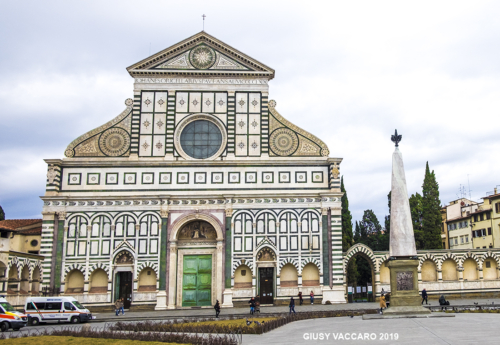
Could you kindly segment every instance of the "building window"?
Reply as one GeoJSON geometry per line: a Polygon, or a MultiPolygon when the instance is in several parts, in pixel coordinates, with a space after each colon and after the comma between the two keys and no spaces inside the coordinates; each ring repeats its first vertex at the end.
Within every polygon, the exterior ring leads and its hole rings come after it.
{"type": "Polygon", "coordinates": [[[484,262],[486,263],[486,268],[490,268],[491,266],[491,262],[489,261],[484,262]]]}
{"type": "Polygon", "coordinates": [[[495,204],[495,209],[496,213],[500,213],[500,202],[499,202],[495,204]]]}
{"type": "Polygon", "coordinates": [[[480,221],[483,221],[484,219],[484,215],[485,214],[481,213],[479,219],[480,217],[480,221]]]}
{"type": "Polygon", "coordinates": [[[468,243],[469,241],[468,236],[465,236],[465,242],[468,243]]]}
{"type": "Polygon", "coordinates": [[[487,230],[487,234],[490,235],[492,234],[491,228],[490,226],[487,230]]]}
{"type": "Polygon", "coordinates": [[[488,221],[491,217],[490,213],[486,213],[486,218],[488,221]]]}
{"type": "Polygon", "coordinates": [[[461,236],[461,244],[465,243],[464,242],[464,238],[465,237],[461,236]]]}
{"type": "Polygon", "coordinates": [[[35,239],[33,239],[30,243],[30,244],[32,247],[36,247],[38,245],[38,241],[35,239]]]}
{"type": "Polygon", "coordinates": [[[458,238],[455,238],[455,242],[454,240],[456,246],[457,244],[458,246],[458,238]]]}
{"type": "Polygon", "coordinates": [[[474,222],[477,222],[478,220],[478,215],[474,215],[474,222]]]}
{"type": "Polygon", "coordinates": [[[198,120],[192,122],[186,126],[186,128],[182,131],[180,139],[181,146],[186,154],[193,158],[200,159],[205,159],[213,156],[220,149],[222,142],[222,135],[217,125],[209,121],[203,120],[198,120]]]}

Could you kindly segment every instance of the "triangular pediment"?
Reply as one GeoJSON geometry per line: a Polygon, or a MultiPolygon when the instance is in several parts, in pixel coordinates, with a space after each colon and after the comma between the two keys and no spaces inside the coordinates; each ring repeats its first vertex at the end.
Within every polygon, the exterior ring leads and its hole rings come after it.
{"type": "Polygon", "coordinates": [[[131,76],[136,77],[140,77],[156,75],[176,75],[209,76],[248,76],[271,79],[274,77],[274,70],[254,59],[244,54],[203,31],[193,36],[143,60],[127,68],[131,76]]]}

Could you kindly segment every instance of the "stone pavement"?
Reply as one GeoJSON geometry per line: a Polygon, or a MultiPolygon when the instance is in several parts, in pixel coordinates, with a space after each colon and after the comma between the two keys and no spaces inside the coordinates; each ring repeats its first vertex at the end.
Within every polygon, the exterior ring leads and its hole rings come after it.
{"type": "MultiPolygon", "coordinates": [[[[126,312],[124,316],[115,317],[114,312],[93,313],[97,318],[95,322],[112,319],[119,319],[127,321],[146,319],[156,319],[182,317],[213,317],[215,312],[213,308],[205,308],[201,309],[181,309],[161,311],[152,311],[126,312]]],[[[375,309],[379,308],[379,302],[370,302],[368,303],[352,303],[325,305],[318,304],[312,305],[306,303],[301,306],[296,304],[296,312],[307,311],[342,310],[375,309]]],[[[451,305],[473,304],[475,302],[482,304],[489,304],[494,303],[500,305],[500,299],[460,299],[450,300],[451,305]]],[[[221,316],[234,315],[245,315],[249,314],[249,308],[223,308],[221,311],[221,316]]],[[[268,307],[261,307],[261,314],[280,313],[288,313],[288,306],[270,306],[268,307]]],[[[429,305],[439,305],[438,300],[430,300],[429,305]]]]}
{"type": "Polygon", "coordinates": [[[452,318],[377,320],[364,320],[360,317],[340,317],[299,321],[291,323],[262,335],[243,335],[243,345],[280,344],[305,344],[309,345],[318,344],[368,344],[372,343],[379,344],[418,345],[451,344],[455,345],[476,344],[499,344],[500,340],[498,336],[498,324],[500,320],[500,314],[475,313],[473,314],[458,314],[452,318]]]}

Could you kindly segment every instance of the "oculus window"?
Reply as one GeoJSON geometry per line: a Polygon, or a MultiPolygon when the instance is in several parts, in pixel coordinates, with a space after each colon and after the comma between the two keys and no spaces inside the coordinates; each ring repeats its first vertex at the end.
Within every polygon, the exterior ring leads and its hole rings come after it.
{"type": "Polygon", "coordinates": [[[186,154],[195,159],[204,159],[214,156],[220,148],[222,144],[222,134],[216,124],[206,120],[199,120],[189,123],[183,130],[180,137],[180,143],[182,148],[186,154]]]}

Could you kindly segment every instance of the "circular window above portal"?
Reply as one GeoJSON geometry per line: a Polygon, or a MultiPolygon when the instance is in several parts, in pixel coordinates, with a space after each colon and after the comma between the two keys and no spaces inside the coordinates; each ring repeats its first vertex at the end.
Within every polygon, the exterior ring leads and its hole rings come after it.
{"type": "Polygon", "coordinates": [[[223,152],[225,148],[227,139],[226,131],[224,127],[217,118],[206,114],[191,115],[185,119],[177,127],[174,135],[177,152],[184,158],[190,160],[211,160],[220,156],[223,152]]]}

